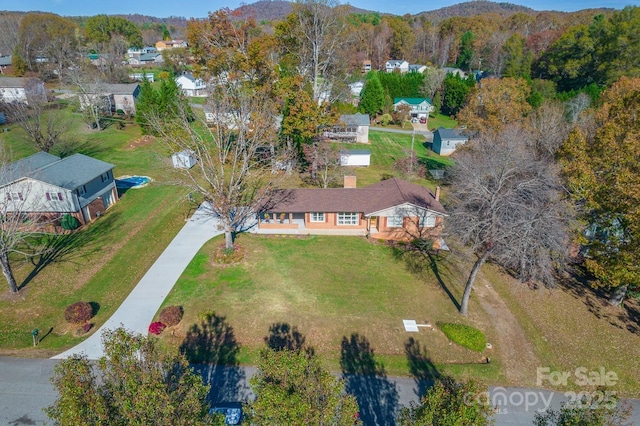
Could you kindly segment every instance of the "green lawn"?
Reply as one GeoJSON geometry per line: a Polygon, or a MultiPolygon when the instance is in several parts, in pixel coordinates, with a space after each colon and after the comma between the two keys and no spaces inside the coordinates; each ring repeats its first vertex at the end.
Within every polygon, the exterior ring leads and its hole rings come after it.
{"type": "MultiPolygon", "coordinates": [[[[410,271],[406,262],[387,245],[370,242],[362,238],[317,236],[305,237],[243,235],[237,241],[246,253],[242,263],[230,266],[214,264],[211,254],[223,241],[219,237],[206,245],[193,260],[166,300],[164,305],[182,305],[186,315],[176,331],[162,334],[167,345],[179,345],[192,325],[198,323],[203,314],[212,311],[223,318],[231,328],[240,351],[239,360],[245,363],[254,363],[272,324],[285,323],[299,330],[333,370],[339,370],[341,340],[356,334],[366,339],[390,374],[409,375],[405,345],[411,337],[415,338],[424,352],[441,369],[454,368],[459,372],[472,372],[482,377],[495,379],[499,374],[499,362],[489,365],[479,363],[482,355],[458,346],[451,346],[440,330],[427,330],[413,334],[404,332],[402,319],[415,319],[419,322],[460,321],[459,314],[428,268],[416,273],[410,271]]],[[[484,328],[489,319],[478,313],[467,322],[484,328]]]]}
{"type": "Polygon", "coordinates": [[[457,121],[448,116],[441,114],[431,115],[428,120],[428,125],[429,129],[434,130],[440,127],[449,128],[454,128],[458,125],[457,121]]]}
{"type": "MultiPolygon", "coordinates": [[[[30,333],[35,327],[41,330],[41,336],[46,335],[38,347],[37,353],[49,355],[80,341],[80,337],[74,337],[75,328],[65,323],[63,313],[66,306],[79,300],[95,303],[99,308],[93,321],[97,327],[110,316],[163,250],[184,223],[181,199],[185,192],[163,183],[166,170],[161,167],[157,151],[153,144],[132,148],[131,143],[140,137],[139,129],[133,125],[121,130],[115,125],[101,132],[91,131],[78,119],[67,137],[76,144],[77,151],[115,164],[114,175],[143,174],[153,177],[156,181],[147,187],[137,190],[129,190],[121,196],[121,200],[112,207],[97,221],[75,233],[50,239],[48,247],[58,247],[52,256],[28,258],[13,255],[12,262],[18,283],[23,285],[20,296],[10,296],[5,286],[0,295],[0,353],[32,353],[30,333]]],[[[35,152],[20,129],[13,127],[11,132],[2,133],[2,144],[10,148],[15,159],[35,152]]]]}
{"type": "MultiPolygon", "coordinates": [[[[349,170],[358,177],[358,186],[365,186],[380,181],[383,175],[393,174],[392,169],[394,162],[408,154],[412,146],[412,135],[377,131],[369,131],[369,137],[370,145],[341,144],[340,147],[346,149],[371,149],[371,165],[367,167],[354,167],[349,170]]],[[[416,136],[413,140],[413,147],[420,161],[429,168],[442,168],[450,166],[454,163],[451,158],[441,156],[428,149],[427,145],[422,136],[416,136]]],[[[433,188],[438,184],[427,177],[417,182],[433,188]]]]}

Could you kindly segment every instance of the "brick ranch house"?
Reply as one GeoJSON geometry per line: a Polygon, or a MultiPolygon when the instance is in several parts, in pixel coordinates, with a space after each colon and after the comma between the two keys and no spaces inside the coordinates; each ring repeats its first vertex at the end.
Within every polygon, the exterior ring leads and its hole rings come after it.
{"type": "Polygon", "coordinates": [[[385,180],[363,188],[356,188],[356,180],[354,176],[345,176],[345,184],[343,188],[314,189],[310,188],[285,190],[279,191],[272,202],[262,209],[258,219],[257,232],[263,234],[312,234],[365,236],[377,239],[406,241],[418,238],[428,238],[436,241],[435,248],[445,248],[440,236],[443,220],[447,213],[439,201],[439,188],[433,194],[428,188],[396,178],[385,180]]]}
{"type": "Polygon", "coordinates": [[[40,152],[0,168],[0,206],[4,212],[20,212],[48,220],[54,220],[66,214],[70,214],[78,219],[82,225],[97,217],[118,200],[118,195],[113,174],[114,165],[80,154],[75,154],[61,159],[49,153],[40,152]]]}

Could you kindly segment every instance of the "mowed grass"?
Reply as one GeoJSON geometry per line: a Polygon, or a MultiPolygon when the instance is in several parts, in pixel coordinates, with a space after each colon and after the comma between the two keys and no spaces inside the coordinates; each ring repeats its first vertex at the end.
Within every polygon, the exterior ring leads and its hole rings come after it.
{"type": "MultiPolygon", "coordinates": [[[[550,290],[546,289],[533,291],[490,266],[485,272],[500,295],[504,299],[523,327],[529,339],[533,344],[542,363],[541,367],[548,367],[552,371],[569,372],[568,384],[575,391],[577,382],[576,369],[582,367],[586,369],[583,374],[593,374],[598,378],[601,372],[614,373],[618,379],[616,384],[605,389],[627,396],[640,398],[640,359],[639,355],[640,341],[640,326],[637,315],[640,310],[638,300],[626,301],[627,307],[613,307],[603,298],[584,285],[569,281],[570,285],[550,290]]],[[[593,390],[595,386],[577,386],[579,392],[593,390]]],[[[543,381],[543,387],[554,387],[547,381],[543,381]]],[[[532,377],[536,377],[536,371],[531,371],[532,377]]]]}
{"type": "MultiPolygon", "coordinates": [[[[403,327],[402,319],[415,319],[420,324],[441,321],[458,322],[462,319],[429,270],[419,275],[409,271],[404,260],[395,256],[391,247],[356,237],[314,236],[306,237],[264,236],[242,234],[237,242],[246,253],[242,263],[230,266],[215,265],[211,255],[222,242],[220,237],[206,244],[186,270],[163,305],[182,305],[185,310],[185,317],[174,333],[162,335],[167,345],[176,346],[181,343],[190,327],[198,322],[203,313],[212,312],[223,317],[232,328],[240,351],[240,362],[254,364],[272,324],[283,323],[297,328],[333,370],[340,370],[341,340],[356,334],[369,341],[378,359],[383,362],[389,374],[409,375],[405,346],[409,338],[415,338],[424,350],[424,354],[443,370],[450,366],[460,372],[473,371],[476,376],[495,378],[499,375],[499,363],[480,365],[481,355],[456,345],[452,346],[442,332],[436,329],[425,329],[418,333],[407,333],[403,327]]],[[[490,322],[479,313],[467,321],[484,328],[490,322]]]]}
{"type": "MultiPolygon", "coordinates": [[[[97,309],[97,314],[92,320],[94,330],[112,314],[183,225],[182,189],[163,184],[163,168],[158,166],[158,157],[154,144],[132,147],[131,143],[140,137],[140,130],[132,125],[121,130],[114,125],[100,132],[88,131],[82,123],[76,122],[69,137],[77,143],[77,151],[114,164],[114,175],[143,174],[152,176],[156,181],[143,189],[129,190],[101,218],[77,232],[64,236],[50,237],[50,246],[55,242],[60,247],[51,258],[12,256],[12,263],[17,281],[22,286],[19,297],[10,295],[6,286],[0,292],[0,353],[27,356],[50,355],[81,341],[84,337],[75,336],[77,327],[66,323],[63,316],[65,307],[77,301],[93,302],[97,309]],[[32,348],[31,331],[37,327],[43,339],[36,349],[32,348]]],[[[19,152],[23,156],[35,152],[19,129],[14,128],[10,133],[11,139],[2,141],[15,153],[19,152]]]]}
{"type": "MultiPolygon", "coordinates": [[[[371,165],[367,167],[352,167],[347,170],[357,175],[359,187],[366,186],[380,181],[383,175],[393,174],[393,163],[409,154],[412,146],[412,135],[377,131],[369,131],[370,145],[354,144],[340,144],[342,149],[371,149],[371,165]]],[[[429,150],[422,136],[416,135],[413,142],[413,146],[419,161],[429,168],[441,168],[450,166],[454,163],[451,158],[441,156],[429,150]]],[[[426,177],[415,182],[435,188],[436,183],[426,177]]]]}

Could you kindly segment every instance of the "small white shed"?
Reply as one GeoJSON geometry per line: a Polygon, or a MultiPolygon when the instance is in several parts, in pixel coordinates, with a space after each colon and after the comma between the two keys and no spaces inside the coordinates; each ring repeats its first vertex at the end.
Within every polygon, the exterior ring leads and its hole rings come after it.
{"type": "Polygon", "coordinates": [[[197,163],[197,159],[194,152],[190,150],[184,150],[179,152],[172,154],[172,160],[174,169],[175,168],[188,169],[192,167],[197,163]]]}
{"type": "Polygon", "coordinates": [[[369,166],[370,164],[371,150],[343,150],[340,154],[340,162],[341,166],[369,166]]]}

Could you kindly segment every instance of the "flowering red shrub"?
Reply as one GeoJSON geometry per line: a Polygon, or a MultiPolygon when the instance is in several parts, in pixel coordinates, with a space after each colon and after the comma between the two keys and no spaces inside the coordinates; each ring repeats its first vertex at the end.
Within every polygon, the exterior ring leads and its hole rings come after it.
{"type": "Polygon", "coordinates": [[[183,310],[181,306],[169,306],[160,311],[159,318],[160,322],[164,323],[168,327],[176,325],[180,322],[183,316],[183,310]]]}
{"type": "Polygon", "coordinates": [[[149,333],[156,335],[160,335],[162,331],[166,328],[165,324],[159,321],[150,324],[149,329],[149,333]]]}
{"type": "Polygon", "coordinates": [[[93,311],[92,307],[89,303],[85,302],[76,302],[65,309],[64,317],[67,322],[73,323],[77,324],[87,322],[93,315],[93,311]]]}

